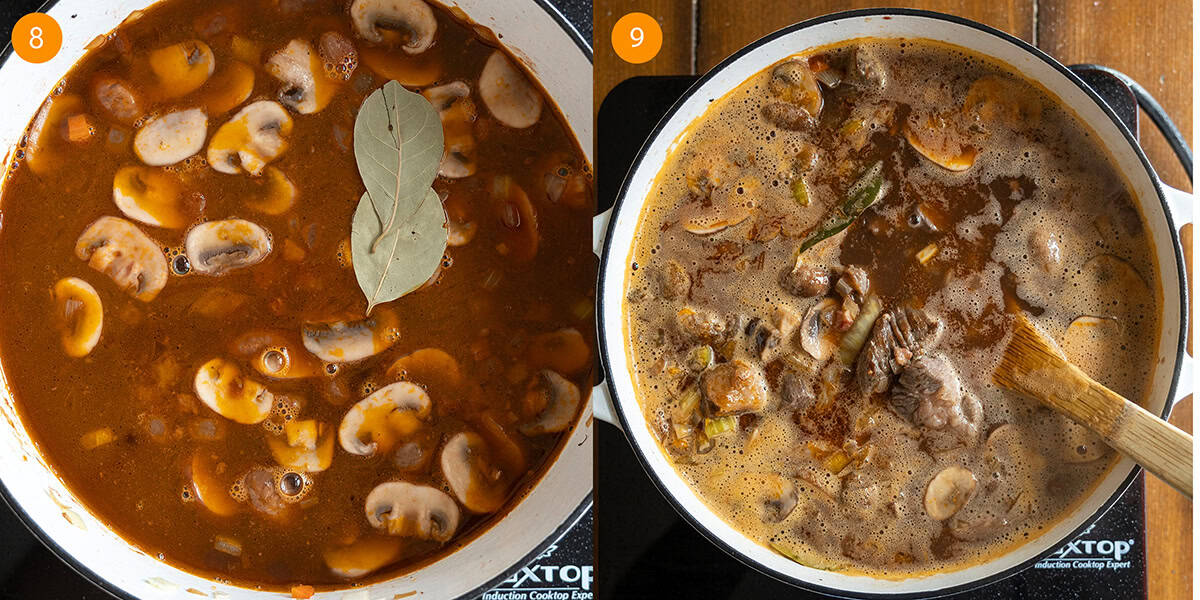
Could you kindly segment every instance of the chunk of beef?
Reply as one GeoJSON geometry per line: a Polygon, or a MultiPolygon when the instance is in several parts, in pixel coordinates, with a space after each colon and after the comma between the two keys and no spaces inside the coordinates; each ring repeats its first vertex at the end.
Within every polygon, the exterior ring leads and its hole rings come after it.
{"type": "Polygon", "coordinates": [[[860,88],[872,91],[881,91],[887,87],[889,80],[887,69],[883,61],[878,55],[875,49],[868,46],[860,46],[855,49],[853,63],[847,78],[848,82],[860,88]]]}
{"type": "Polygon", "coordinates": [[[930,315],[923,310],[904,307],[885,310],[875,322],[870,337],[859,355],[856,367],[856,379],[863,392],[868,394],[881,393],[888,389],[894,376],[900,374],[911,361],[936,347],[944,331],[944,325],[940,317],[930,315]]]}
{"type": "Polygon", "coordinates": [[[1030,252],[1034,261],[1043,271],[1054,272],[1061,268],[1061,236],[1046,226],[1036,226],[1030,233],[1028,242],[1030,252]]]}
{"type": "Polygon", "coordinates": [[[891,402],[898,412],[915,424],[934,430],[948,429],[963,440],[972,441],[977,436],[982,415],[977,398],[963,389],[958,375],[953,367],[945,358],[938,356],[922,356],[914,358],[904,369],[891,393],[891,402]]]}
{"type": "Polygon", "coordinates": [[[860,303],[866,296],[870,287],[870,282],[867,273],[860,267],[851,265],[844,270],[835,287],[839,294],[846,298],[851,298],[860,303]]]}
{"type": "Polygon", "coordinates": [[[815,119],[809,112],[796,105],[784,102],[773,102],[763,106],[762,113],[767,121],[781,128],[794,131],[801,131],[809,129],[815,124],[815,119]]]}
{"type": "Polygon", "coordinates": [[[706,401],[711,405],[714,415],[721,416],[760,411],[765,405],[768,395],[767,385],[765,375],[760,367],[739,359],[717,365],[704,372],[701,377],[701,390],[706,401]]]}
{"type": "Polygon", "coordinates": [[[660,294],[664,299],[671,300],[686,298],[691,291],[691,278],[689,273],[681,264],[674,260],[669,260],[664,268],[657,272],[660,294]]]}
{"type": "Polygon", "coordinates": [[[826,294],[830,288],[830,271],[823,267],[804,264],[798,262],[793,269],[784,273],[780,280],[781,286],[791,294],[804,298],[821,296],[826,294]]]}
{"type": "Polygon", "coordinates": [[[717,341],[724,337],[726,330],[726,322],[711,311],[702,309],[698,310],[686,307],[677,312],[677,323],[680,331],[692,341],[709,343],[717,341]]]}
{"type": "Polygon", "coordinates": [[[816,401],[816,395],[806,378],[791,370],[786,370],[780,376],[779,385],[782,402],[794,410],[803,410],[808,408],[816,401]]]}

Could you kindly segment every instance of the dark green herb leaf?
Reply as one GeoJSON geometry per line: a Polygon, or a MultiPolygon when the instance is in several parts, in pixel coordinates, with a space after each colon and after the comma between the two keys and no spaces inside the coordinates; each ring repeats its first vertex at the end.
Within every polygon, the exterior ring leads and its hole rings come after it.
{"type": "Polygon", "coordinates": [[[882,177],[882,162],[876,162],[852,185],[841,208],[802,243],[797,252],[797,256],[822,241],[839,233],[848,227],[868,208],[887,194],[891,184],[882,177]]]}

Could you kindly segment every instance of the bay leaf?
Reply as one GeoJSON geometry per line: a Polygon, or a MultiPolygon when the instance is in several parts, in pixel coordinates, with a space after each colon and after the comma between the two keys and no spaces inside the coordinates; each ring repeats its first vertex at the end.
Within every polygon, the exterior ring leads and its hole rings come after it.
{"type": "Polygon", "coordinates": [[[442,126],[438,113],[424,96],[407,90],[396,81],[389,81],[365,99],[356,117],[354,132],[355,159],[366,190],[361,198],[352,221],[351,247],[355,276],[368,302],[368,315],[378,303],[394,300],[418,288],[435,273],[446,249],[448,235],[446,215],[438,194],[430,187],[437,174],[444,147],[442,126]]]}
{"type": "MultiPolygon", "coordinates": [[[[444,148],[443,128],[438,113],[429,101],[422,95],[409,91],[396,81],[389,81],[365,99],[356,117],[353,140],[357,166],[376,213],[384,223],[384,234],[401,222],[405,215],[419,204],[436,176],[444,148]]],[[[376,240],[376,250],[382,241],[376,240]]]]}
{"type": "Polygon", "coordinates": [[[433,189],[426,187],[424,197],[415,207],[408,218],[388,232],[382,232],[386,222],[377,215],[368,193],[364,193],[354,215],[351,236],[351,249],[356,278],[368,301],[367,314],[379,303],[396,299],[420,287],[435,273],[447,247],[448,235],[445,212],[439,196],[433,189]],[[379,243],[375,251],[371,249],[378,237],[379,243]]]}

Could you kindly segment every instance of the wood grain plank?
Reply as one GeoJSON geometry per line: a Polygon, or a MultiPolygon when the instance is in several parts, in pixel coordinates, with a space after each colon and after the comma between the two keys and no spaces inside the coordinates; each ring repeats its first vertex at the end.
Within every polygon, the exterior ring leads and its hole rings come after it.
{"type": "MultiPolygon", "coordinates": [[[[1192,599],[1192,504],[1188,499],[1154,476],[1146,475],[1145,482],[1148,599],[1157,600],[1188,600],[1192,599]]],[[[1189,396],[1174,407],[1170,422],[1191,433],[1193,420],[1193,398],[1189,396]]]]}
{"type": "MultiPolygon", "coordinates": [[[[1147,0],[1139,2],[1117,2],[1086,0],[1039,0],[1037,38],[1039,47],[1064,63],[1092,62],[1105,65],[1123,72],[1139,82],[1160,102],[1191,144],[1192,140],[1192,2],[1185,0],[1147,0]]],[[[1142,143],[1153,165],[1165,182],[1180,189],[1191,190],[1186,175],[1175,156],[1149,120],[1143,116],[1140,123],[1142,143]]]]}
{"type": "Polygon", "coordinates": [[[689,0],[607,0],[596,3],[593,14],[594,44],[594,110],[598,111],[602,100],[617,83],[634,76],[645,75],[677,75],[693,73],[694,29],[693,3],[689,0]],[[629,64],[618,57],[612,47],[611,38],[612,30],[618,19],[628,13],[638,11],[654,16],[663,30],[663,45],[658,55],[649,62],[639,65],[629,64]]]}
{"type": "Polygon", "coordinates": [[[790,0],[698,0],[699,11],[698,20],[697,70],[703,73],[740,48],[773,31],[806,19],[843,10],[881,6],[899,6],[919,8],[949,13],[968,18],[993,26],[1029,41],[1033,39],[1035,19],[1032,0],[991,0],[984,2],[972,0],[938,0],[890,2],[874,0],[808,0],[801,2],[790,0]]]}

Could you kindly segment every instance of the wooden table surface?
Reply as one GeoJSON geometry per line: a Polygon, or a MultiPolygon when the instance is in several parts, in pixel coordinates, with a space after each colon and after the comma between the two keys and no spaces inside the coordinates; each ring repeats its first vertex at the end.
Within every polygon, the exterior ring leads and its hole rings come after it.
{"type": "MultiPolygon", "coordinates": [[[[1099,63],[1126,73],[1155,96],[1192,144],[1192,3],[1188,0],[1115,1],[1111,0],[930,0],[898,4],[950,13],[985,23],[1030,42],[1065,63],[1099,63]]],[[[736,50],[770,32],[805,19],[845,9],[884,5],[862,0],[595,0],[594,29],[596,36],[594,90],[597,110],[608,91],[619,82],[636,75],[702,74],[736,50]],[[663,31],[663,48],[655,59],[642,65],[631,65],[616,57],[609,38],[616,19],[633,10],[647,13],[658,19],[663,31]]],[[[1156,600],[1192,599],[1192,532],[1191,503],[1152,476],[1147,476],[1146,491],[1149,598],[1156,600]]],[[[1190,191],[1191,186],[1177,159],[1144,114],[1141,119],[1142,144],[1155,168],[1167,184],[1190,191]]],[[[1171,420],[1188,431],[1192,430],[1192,403],[1190,397],[1176,407],[1171,420]]]]}

